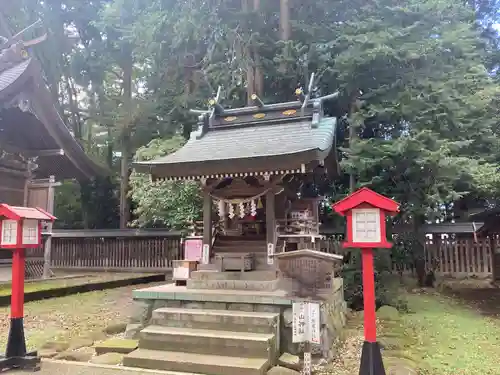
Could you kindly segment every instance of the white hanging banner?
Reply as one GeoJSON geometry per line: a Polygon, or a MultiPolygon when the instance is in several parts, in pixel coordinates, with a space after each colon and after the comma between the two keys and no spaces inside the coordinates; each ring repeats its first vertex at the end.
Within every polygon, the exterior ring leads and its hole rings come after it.
{"type": "Polygon", "coordinates": [[[320,307],[319,303],[303,301],[301,302],[294,302],[292,308],[292,313],[293,317],[292,326],[293,331],[292,340],[293,343],[308,342],[315,344],[320,344],[321,342],[320,330],[321,326],[320,317],[320,307]]]}

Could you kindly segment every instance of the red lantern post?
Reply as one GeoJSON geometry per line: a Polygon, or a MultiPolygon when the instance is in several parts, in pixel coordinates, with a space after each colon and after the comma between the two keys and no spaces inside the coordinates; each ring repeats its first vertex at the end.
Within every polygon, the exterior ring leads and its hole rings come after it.
{"type": "Polygon", "coordinates": [[[385,215],[393,215],[400,211],[398,203],[367,188],[363,188],[331,206],[338,213],[347,218],[347,227],[346,240],[342,246],[349,248],[360,248],[362,253],[363,290],[364,306],[364,330],[365,340],[363,345],[359,375],[386,375],[382,359],[380,347],[376,338],[376,315],[373,248],[391,248],[392,244],[387,241],[385,215]]]}
{"type": "Polygon", "coordinates": [[[10,327],[5,357],[0,358],[0,372],[8,369],[37,368],[40,361],[36,352],[27,353],[25,341],[23,320],[24,316],[24,288],[25,266],[25,248],[38,248],[42,245],[41,226],[42,221],[54,221],[56,218],[40,208],[15,207],[0,203],[0,248],[12,250],[12,282],[10,327]]]}

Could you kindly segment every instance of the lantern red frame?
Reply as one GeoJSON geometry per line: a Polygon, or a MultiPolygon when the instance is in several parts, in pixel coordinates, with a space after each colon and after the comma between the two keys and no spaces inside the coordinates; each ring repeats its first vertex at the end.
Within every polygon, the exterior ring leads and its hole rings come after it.
{"type": "Polygon", "coordinates": [[[364,332],[365,340],[363,345],[361,359],[359,375],[385,375],[385,371],[384,367],[379,343],[376,338],[376,307],[373,248],[391,248],[392,244],[387,241],[386,223],[385,219],[387,215],[395,215],[399,210],[399,204],[391,199],[383,196],[367,188],[362,188],[340,201],[331,206],[338,213],[347,218],[346,242],[342,245],[347,248],[361,248],[362,258],[363,298],[364,306],[364,332]],[[379,210],[380,218],[379,222],[380,228],[380,241],[371,243],[363,242],[355,242],[353,234],[353,209],[373,208],[379,210]]]}
{"type": "Polygon", "coordinates": [[[399,212],[399,204],[391,199],[381,195],[368,188],[362,188],[340,201],[332,205],[332,208],[339,214],[346,217],[347,221],[346,240],[342,245],[347,248],[391,248],[392,244],[387,241],[387,234],[385,220],[387,215],[393,216],[399,212]],[[375,208],[380,210],[381,241],[370,243],[353,241],[353,220],[352,209],[375,208]]]}
{"type": "Polygon", "coordinates": [[[0,204],[0,237],[3,229],[3,220],[11,220],[17,222],[17,229],[16,244],[0,244],[0,248],[12,250],[12,282],[11,303],[10,326],[5,356],[0,359],[0,372],[7,369],[32,368],[36,368],[41,361],[36,352],[27,353],[25,341],[23,320],[24,316],[24,288],[25,266],[25,249],[30,248],[38,248],[42,244],[41,227],[42,221],[53,221],[57,218],[41,208],[35,208],[11,206],[6,204],[0,204]],[[23,244],[23,230],[24,220],[36,220],[38,223],[38,241],[34,244],[23,244]]]}
{"type": "Polygon", "coordinates": [[[41,235],[42,229],[41,225],[42,221],[53,221],[57,218],[41,208],[35,208],[11,206],[6,204],[0,204],[0,236],[3,230],[3,220],[6,219],[16,221],[18,225],[16,244],[8,245],[4,245],[0,244],[0,248],[6,249],[33,248],[38,248],[42,242],[42,237],[41,235]],[[38,240],[36,244],[23,244],[22,241],[23,220],[38,220],[38,240]]]}

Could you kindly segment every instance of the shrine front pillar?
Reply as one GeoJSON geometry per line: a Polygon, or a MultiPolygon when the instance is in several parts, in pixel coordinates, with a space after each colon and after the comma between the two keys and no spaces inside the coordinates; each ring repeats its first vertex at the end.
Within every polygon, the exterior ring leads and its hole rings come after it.
{"type": "Polygon", "coordinates": [[[203,245],[208,245],[211,249],[212,239],[212,198],[206,190],[203,193],[203,245]]]}
{"type": "MultiPolygon", "coordinates": [[[[266,194],[266,237],[267,247],[270,244],[276,245],[275,236],[276,227],[275,212],[275,194],[272,188],[266,194]]],[[[275,249],[272,250],[275,252],[275,249]]]]}

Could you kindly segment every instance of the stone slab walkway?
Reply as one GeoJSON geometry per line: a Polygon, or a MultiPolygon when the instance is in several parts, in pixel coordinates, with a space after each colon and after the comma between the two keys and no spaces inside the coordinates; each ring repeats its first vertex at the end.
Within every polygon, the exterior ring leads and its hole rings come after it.
{"type": "Polygon", "coordinates": [[[32,374],[35,375],[55,375],[53,374],[62,375],[151,375],[155,374],[162,375],[195,375],[191,374],[151,370],[135,369],[122,367],[108,366],[103,366],[62,361],[49,360],[45,361],[42,361],[41,370],[36,372],[23,370],[24,371],[17,371],[9,372],[9,374],[18,375],[32,374]]]}

